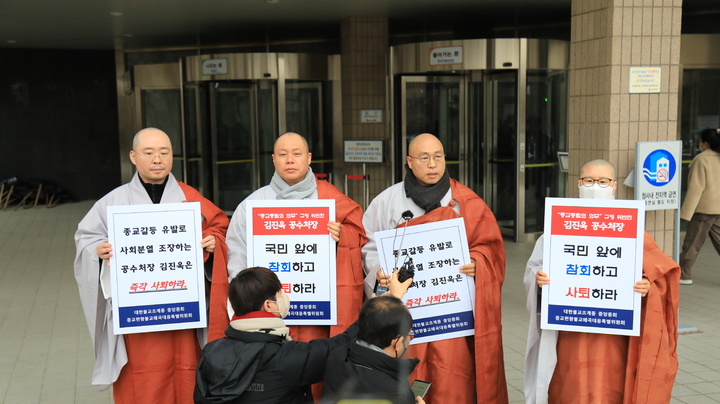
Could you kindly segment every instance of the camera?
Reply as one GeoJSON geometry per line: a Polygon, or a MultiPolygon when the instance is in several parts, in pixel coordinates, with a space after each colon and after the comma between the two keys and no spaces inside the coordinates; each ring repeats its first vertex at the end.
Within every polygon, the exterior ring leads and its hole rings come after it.
{"type": "Polygon", "coordinates": [[[405,282],[406,280],[414,277],[415,273],[413,266],[413,261],[411,257],[410,259],[403,263],[403,264],[399,271],[398,276],[398,281],[401,283],[405,282]]]}

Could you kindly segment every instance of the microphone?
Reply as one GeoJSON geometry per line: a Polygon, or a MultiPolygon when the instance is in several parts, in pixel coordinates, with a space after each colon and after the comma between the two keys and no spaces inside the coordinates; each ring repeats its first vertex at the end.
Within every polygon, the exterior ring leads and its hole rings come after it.
{"type": "MultiPolygon", "coordinates": [[[[401,220],[405,220],[405,225],[403,231],[400,242],[400,246],[398,250],[398,254],[395,258],[393,272],[398,269],[397,265],[400,253],[401,252],[405,234],[407,227],[407,222],[415,216],[409,209],[401,213],[401,220]]],[[[410,278],[414,276],[414,270],[406,267],[406,263],[404,262],[401,270],[398,275],[398,279],[401,283],[410,278]]],[[[378,281],[376,280],[374,289],[376,294],[380,294],[388,291],[388,288],[385,286],[380,286],[378,281]]],[[[395,238],[393,241],[393,249],[397,235],[397,226],[396,228],[395,238]]]]}
{"type": "MultiPolygon", "coordinates": [[[[414,277],[414,270],[409,267],[407,260],[409,256],[406,256],[399,273],[398,274],[398,281],[401,283],[410,278],[414,277]]],[[[402,213],[402,219],[405,220],[405,224],[402,235],[400,243],[399,251],[402,250],[403,243],[406,230],[408,225],[408,221],[414,217],[414,214],[409,210],[407,210],[402,213]]],[[[397,264],[400,253],[397,255],[395,261],[395,267],[392,271],[398,270],[397,264]]]]}

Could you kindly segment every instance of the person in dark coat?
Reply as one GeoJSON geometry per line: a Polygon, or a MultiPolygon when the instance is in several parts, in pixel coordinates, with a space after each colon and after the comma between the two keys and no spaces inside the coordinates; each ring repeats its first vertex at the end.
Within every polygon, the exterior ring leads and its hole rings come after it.
{"type": "MultiPolygon", "coordinates": [[[[235,314],[231,321],[225,337],[207,344],[203,350],[197,367],[194,403],[213,404],[242,404],[313,403],[310,385],[322,381],[326,362],[330,352],[355,338],[359,330],[357,321],[343,333],[331,338],[315,339],[308,342],[291,341],[288,328],[282,320],[289,312],[290,302],[276,274],[267,268],[255,267],[243,270],[231,281],[228,295],[235,314]]],[[[399,284],[396,273],[392,280],[389,294],[402,297],[411,283],[411,279],[399,284]]]]}
{"type": "Polygon", "coordinates": [[[327,362],[323,392],[323,402],[336,403],[342,399],[373,399],[390,400],[394,404],[425,403],[422,398],[413,394],[407,378],[419,362],[419,359],[402,359],[413,337],[412,330],[412,316],[401,300],[393,296],[381,296],[367,301],[362,307],[359,318],[359,330],[357,339],[344,345],[331,353],[327,362]]]}

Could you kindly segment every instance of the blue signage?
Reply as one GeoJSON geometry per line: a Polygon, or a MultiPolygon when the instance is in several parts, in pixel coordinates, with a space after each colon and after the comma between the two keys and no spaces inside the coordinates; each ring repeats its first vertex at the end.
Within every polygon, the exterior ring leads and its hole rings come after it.
{"type": "Polygon", "coordinates": [[[455,313],[444,315],[417,319],[413,319],[412,329],[416,337],[427,337],[435,335],[474,329],[474,315],[472,310],[465,312],[455,313]]]}
{"type": "Polygon", "coordinates": [[[303,302],[291,303],[289,313],[285,320],[331,320],[331,310],[329,301],[301,301],[303,302]]]}
{"type": "Polygon", "coordinates": [[[123,307],[119,307],[119,319],[121,329],[130,327],[147,326],[163,325],[192,322],[197,322],[200,318],[198,302],[180,302],[175,303],[133,306],[123,307]]]}
{"type": "Polygon", "coordinates": [[[596,327],[623,330],[632,330],[634,310],[605,308],[579,307],[549,304],[548,307],[548,324],[554,324],[567,326],[596,327]]]}
{"type": "Polygon", "coordinates": [[[677,166],[675,159],[669,151],[663,149],[659,149],[649,153],[643,164],[643,175],[649,184],[658,187],[664,186],[670,183],[676,174],[677,166]]]}

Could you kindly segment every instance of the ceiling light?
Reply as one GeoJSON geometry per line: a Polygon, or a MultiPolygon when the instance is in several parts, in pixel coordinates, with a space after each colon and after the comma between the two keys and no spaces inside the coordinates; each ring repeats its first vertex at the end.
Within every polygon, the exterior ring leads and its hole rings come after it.
{"type": "Polygon", "coordinates": [[[114,11],[109,14],[116,17],[120,17],[124,15],[123,14],[122,12],[114,11]]]}
{"type": "Polygon", "coordinates": [[[7,40],[7,43],[13,44],[17,43],[16,40],[7,40]]]}

